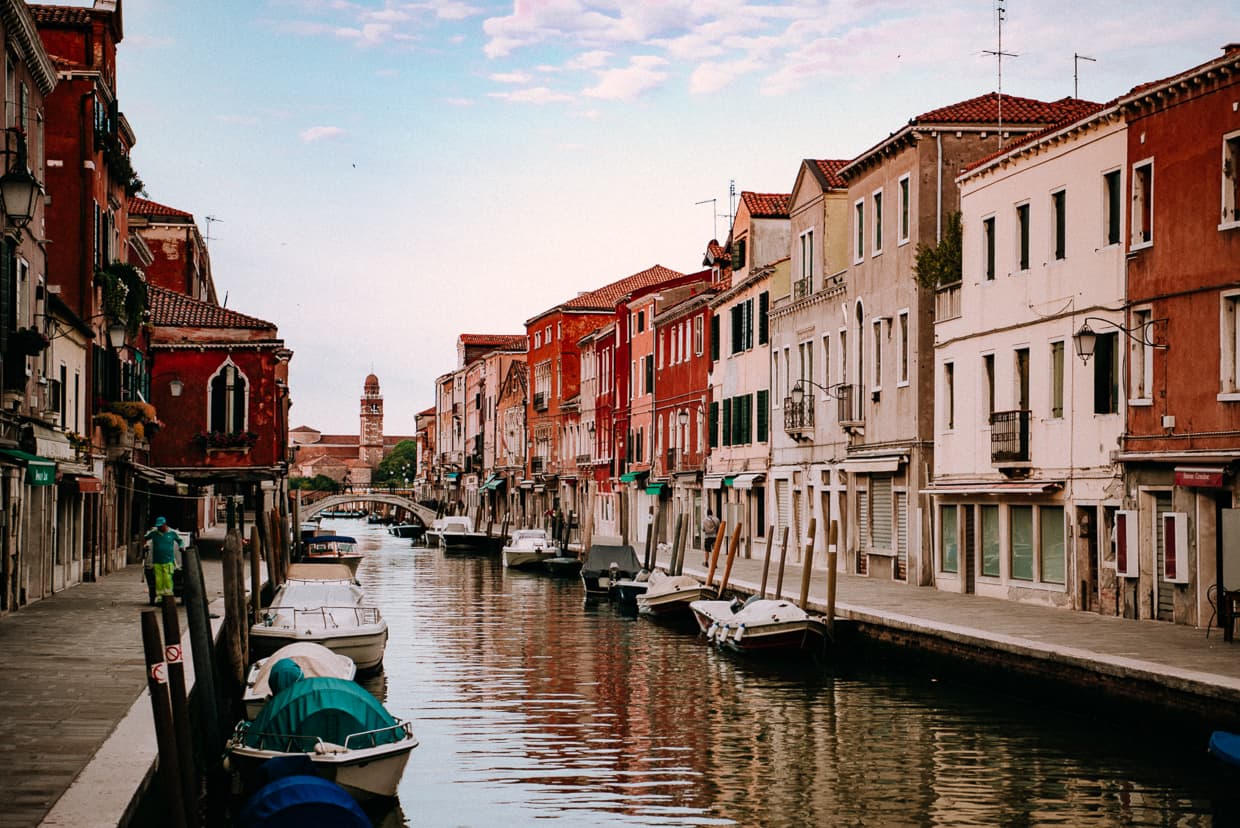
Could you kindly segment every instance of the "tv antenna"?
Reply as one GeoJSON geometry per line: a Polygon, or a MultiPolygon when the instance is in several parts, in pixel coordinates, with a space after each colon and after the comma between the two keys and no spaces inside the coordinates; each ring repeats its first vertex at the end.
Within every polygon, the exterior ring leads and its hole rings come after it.
{"type": "Polygon", "coordinates": [[[712,198],[695,202],[695,206],[699,206],[705,204],[711,204],[714,224],[713,225],[713,237],[717,242],[718,238],[717,227],[717,220],[718,216],[717,212],[717,198],[712,198]]]}
{"type": "Polygon", "coordinates": [[[211,235],[211,227],[212,223],[222,223],[222,221],[213,215],[207,215],[203,218],[206,224],[206,233],[204,236],[204,245],[209,246],[209,241],[215,239],[211,235]]]}
{"type": "Polygon", "coordinates": [[[1074,98],[1079,98],[1079,61],[1084,60],[1092,62],[1096,62],[1095,58],[1079,54],[1074,52],[1074,98]]]}
{"type": "Polygon", "coordinates": [[[998,70],[998,111],[997,115],[999,142],[1001,148],[1003,144],[1002,109],[1002,60],[1003,56],[1018,57],[1018,54],[1004,51],[1002,47],[1002,25],[1004,21],[1006,0],[996,0],[995,6],[998,30],[998,44],[996,50],[983,50],[983,54],[992,55],[997,58],[998,70]]]}

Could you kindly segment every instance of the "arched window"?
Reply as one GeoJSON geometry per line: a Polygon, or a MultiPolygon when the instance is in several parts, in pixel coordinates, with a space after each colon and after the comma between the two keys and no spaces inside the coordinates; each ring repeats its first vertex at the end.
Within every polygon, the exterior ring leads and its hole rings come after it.
{"type": "Polygon", "coordinates": [[[249,387],[246,377],[230,359],[224,362],[210,380],[208,397],[209,413],[209,430],[214,432],[233,433],[240,433],[248,431],[248,399],[249,387]]]}

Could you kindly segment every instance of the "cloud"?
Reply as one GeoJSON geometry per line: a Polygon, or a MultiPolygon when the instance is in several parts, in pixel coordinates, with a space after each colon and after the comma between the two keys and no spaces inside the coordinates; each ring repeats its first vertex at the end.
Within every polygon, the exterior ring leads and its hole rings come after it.
{"type": "Polygon", "coordinates": [[[592,70],[601,68],[607,61],[612,56],[611,52],[603,50],[591,50],[580,54],[566,63],[563,68],[570,70],[592,70]]]}
{"type": "Polygon", "coordinates": [[[519,84],[529,83],[531,76],[525,72],[512,72],[510,73],[498,73],[490,75],[490,79],[498,83],[519,84]]]}
{"type": "Polygon", "coordinates": [[[568,102],[573,100],[572,96],[543,87],[534,87],[510,92],[503,92],[489,93],[489,97],[500,99],[515,103],[522,103],[543,104],[568,102]]]}
{"type": "Polygon", "coordinates": [[[332,126],[316,126],[304,130],[298,135],[304,143],[313,143],[322,140],[334,139],[347,134],[343,128],[332,126]]]}
{"type": "Polygon", "coordinates": [[[749,59],[728,62],[706,62],[698,66],[693,72],[690,78],[690,91],[694,94],[704,94],[716,92],[729,86],[740,77],[757,71],[760,66],[759,62],[749,59]]]}
{"type": "Polygon", "coordinates": [[[382,69],[376,70],[375,74],[379,77],[396,77],[400,74],[399,70],[391,68],[386,68],[382,69]]]}
{"type": "Polygon", "coordinates": [[[645,92],[662,84],[668,76],[667,72],[658,70],[658,67],[668,65],[668,61],[660,56],[632,56],[629,67],[598,72],[599,81],[596,85],[583,90],[582,95],[607,100],[630,100],[639,96],[645,92]]]}
{"type": "Polygon", "coordinates": [[[461,108],[473,106],[475,101],[467,98],[451,97],[443,99],[444,103],[456,107],[461,108]]]}

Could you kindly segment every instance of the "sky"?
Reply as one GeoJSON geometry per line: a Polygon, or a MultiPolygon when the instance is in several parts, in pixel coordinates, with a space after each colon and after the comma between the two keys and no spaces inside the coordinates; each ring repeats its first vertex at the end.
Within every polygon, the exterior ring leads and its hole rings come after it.
{"type": "MultiPolygon", "coordinates": [[[[138,139],[131,158],[151,200],[193,213],[208,239],[216,288],[228,307],[276,323],[293,356],[291,425],[356,435],[363,379],[375,372],[385,399],[385,433],[414,434],[416,413],[434,404],[434,378],[457,367],[455,345],[459,333],[524,334],[524,321],[574,296],[658,264],[687,273],[699,270],[707,241],[728,236],[730,191],[789,192],[803,158],[852,158],[921,113],[998,89],[999,14],[994,0],[770,0],[761,4],[724,0],[518,0],[504,3],[469,0],[123,0],[124,38],[118,49],[118,101],[138,139]]],[[[1240,5],[1231,0],[1199,0],[1186,15],[1183,4],[1142,0],[1005,0],[1002,18],[1003,92],[1050,100],[1072,95],[1079,66],[1079,96],[1099,102],[1216,57],[1225,43],[1240,40],[1240,5]]]]}

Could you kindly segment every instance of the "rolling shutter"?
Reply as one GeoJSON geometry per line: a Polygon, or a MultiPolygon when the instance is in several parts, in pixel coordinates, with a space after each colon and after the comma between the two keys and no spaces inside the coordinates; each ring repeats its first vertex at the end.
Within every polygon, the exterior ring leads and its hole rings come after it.
{"type": "Polygon", "coordinates": [[[872,543],[875,550],[888,551],[892,549],[892,477],[871,477],[871,506],[872,512],[871,519],[872,523],[871,532],[872,543]]]}
{"type": "Polygon", "coordinates": [[[896,535],[896,579],[901,580],[907,580],[908,536],[907,492],[895,492],[896,535]]]}
{"type": "Polygon", "coordinates": [[[1154,534],[1156,558],[1155,569],[1157,581],[1157,610],[1156,617],[1160,620],[1174,620],[1174,586],[1164,577],[1166,562],[1166,549],[1163,528],[1165,516],[1171,512],[1172,498],[1170,492],[1160,492],[1155,495],[1155,513],[1154,534]]]}

